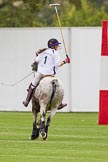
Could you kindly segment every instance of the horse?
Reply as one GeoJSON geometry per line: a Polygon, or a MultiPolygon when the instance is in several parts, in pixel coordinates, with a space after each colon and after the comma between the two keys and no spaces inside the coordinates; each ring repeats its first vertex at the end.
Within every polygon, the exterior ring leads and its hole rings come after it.
{"type": "Polygon", "coordinates": [[[52,76],[46,76],[41,80],[39,84],[35,90],[34,94],[32,98],[32,104],[33,122],[32,133],[30,138],[29,139],[33,140],[38,138],[39,136],[40,135],[43,140],[46,140],[48,136],[48,128],[50,125],[52,117],[56,114],[56,112],[59,108],[62,102],[64,95],[64,91],[63,86],[61,80],[56,77],[52,76]],[[46,113],[49,112],[50,112],[48,117],[46,119],[46,113]],[[38,114],[40,113],[40,115],[38,118],[38,114]]]}

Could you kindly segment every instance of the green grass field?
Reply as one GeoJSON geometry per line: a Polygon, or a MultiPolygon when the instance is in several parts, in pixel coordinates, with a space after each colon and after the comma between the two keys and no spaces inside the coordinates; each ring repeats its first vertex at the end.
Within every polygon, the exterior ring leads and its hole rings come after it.
{"type": "Polygon", "coordinates": [[[34,141],[28,140],[29,135],[30,136],[32,128],[32,113],[10,112],[0,112],[0,162],[108,162],[108,126],[101,126],[97,124],[98,117],[98,113],[58,113],[55,115],[49,128],[49,136],[47,141],[42,141],[41,138],[34,141]]]}

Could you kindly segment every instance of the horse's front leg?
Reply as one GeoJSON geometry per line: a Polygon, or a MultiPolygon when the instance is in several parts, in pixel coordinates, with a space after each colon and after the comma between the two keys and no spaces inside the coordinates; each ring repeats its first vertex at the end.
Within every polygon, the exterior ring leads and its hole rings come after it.
{"type": "Polygon", "coordinates": [[[37,128],[37,111],[34,109],[32,109],[33,117],[33,127],[31,136],[31,140],[33,140],[39,137],[39,128],[37,128]]]}

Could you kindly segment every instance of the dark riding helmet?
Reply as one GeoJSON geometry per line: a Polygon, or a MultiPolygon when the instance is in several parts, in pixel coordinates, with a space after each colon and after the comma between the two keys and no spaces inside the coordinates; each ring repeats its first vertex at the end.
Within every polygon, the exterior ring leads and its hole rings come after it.
{"type": "Polygon", "coordinates": [[[58,45],[62,43],[58,42],[59,41],[53,38],[49,40],[48,43],[48,47],[50,48],[56,45],[58,45]]]}

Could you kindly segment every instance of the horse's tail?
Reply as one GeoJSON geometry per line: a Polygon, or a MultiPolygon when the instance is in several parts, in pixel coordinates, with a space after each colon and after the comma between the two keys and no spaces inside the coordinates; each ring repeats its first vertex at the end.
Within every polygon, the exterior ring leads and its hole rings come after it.
{"type": "Polygon", "coordinates": [[[55,77],[52,81],[52,92],[49,104],[51,105],[52,101],[56,91],[56,88],[58,84],[58,81],[55,77]]]}

